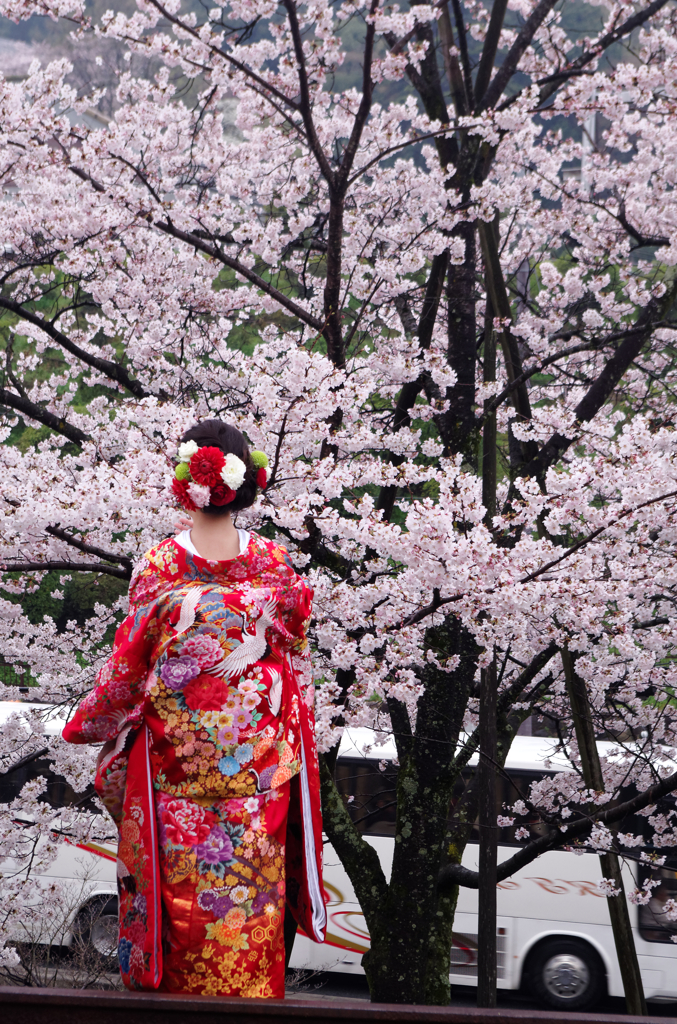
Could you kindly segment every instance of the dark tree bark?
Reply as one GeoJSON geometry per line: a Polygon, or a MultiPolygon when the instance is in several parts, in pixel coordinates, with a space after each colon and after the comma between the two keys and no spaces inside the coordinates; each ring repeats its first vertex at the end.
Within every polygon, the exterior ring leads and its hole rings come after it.
{"type": "Polygon", "coordinates": [[[476,249],[475,226],[471,223],[462,223],[457,231],[464,243],[465,255],[463,263],[450,265],[447,283],[447,308],[448,362],[458,377],[454,386],[447,389],[446,397],[449,402],[449,411],[437,417],[436,420],[447,454],[462,452],[467,461],[475,465],[477,460],[477,428],[475,410],[475,377],[477,362],[477,341],[475,281],[476,265],[476,249]]]}
{"type": "Polygon", "coordinates": [[[476,643],[454,617],[427,632],[431,649],[461,656],[458,670],[446,674],[432,665],[424,671],[425,691],[419,702],[416,733],[400,743],[397,789],[397,833],[391,878],[385,896],[373,915],[364,910],[371,936],[371,949],[362,958],[374,1002],[435,1003],[448,1001],[450,930],[453,899],[442,893],[442,922],[436,920],[440,897],[437,871],[432,874],[422,868],[423,863],[438,863],[444,854],[448,811],[455,777],[454,752],[460,731],[477,653],[476,643]],[[431,925],[434,921],[433,940],[431,945],[431,925]],[[446,942],[438,941],[442,932],[446,942]]]}

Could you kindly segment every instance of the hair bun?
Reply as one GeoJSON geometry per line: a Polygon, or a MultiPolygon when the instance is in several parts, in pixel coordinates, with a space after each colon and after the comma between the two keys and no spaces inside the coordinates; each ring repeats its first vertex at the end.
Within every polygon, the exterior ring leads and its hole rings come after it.
{"type": "MultiPolygon", "coordinates": [[[[259,467],[255,464],[250,454],[245,437],[239,429],[219,419],[206,419],[189,428],[181,437],[181,445],[188,446],[191,441],[199,448],[217,448],[225,455],[234,455],[244,463],[245,467],[244,479],[235,492],[235,497],[226,503],[216,504],[212,502],[202,508],[203,512],[213,515],[225,515],[229,513],[236,513],[252,505],[257,497],[257,475],[259,467]]],[[[257,456],[266,456],[261,452],[257,452],[257,456]]],[[[194,450],[193,445],[185,450],[194,450]]]]}

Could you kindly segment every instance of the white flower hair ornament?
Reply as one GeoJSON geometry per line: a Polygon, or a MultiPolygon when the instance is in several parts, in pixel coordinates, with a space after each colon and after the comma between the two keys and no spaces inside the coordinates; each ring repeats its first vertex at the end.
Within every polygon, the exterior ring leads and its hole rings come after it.
{"type": "Polygon", "coordinates": [[[191,440],[180,444],[178,448],[177,458],[179,462],[189,462],[192,456],[198,452],[199,448],[196,442],[191,440]]]}
{"type": "MultiPolygon", "coordinates": [[[[192,440],[179,445],[177,452],[177,463],[171,490],[181,506],[187,511],[194,511],[207,505],[224,506],[232,502],[245,480],[247,468],[243,460],[232,453],[225,454],[220,448],[209,446],[200,447],[192,440]]],[[[255,450],[250,453],[250,459],[256,471],[256,482],[259,489],[264,490],[268,481],[268,459],[264,452],[255,450]]]]}
{"type": "Polygon", "coordinates": [[[221,477],[224,483],[232,489],[236,490],[241,486],[244,481],[246,472],[246,467],[244,462],[234,454],[230,453],[225,456],[225,464],[221,472],[221,477]]]}

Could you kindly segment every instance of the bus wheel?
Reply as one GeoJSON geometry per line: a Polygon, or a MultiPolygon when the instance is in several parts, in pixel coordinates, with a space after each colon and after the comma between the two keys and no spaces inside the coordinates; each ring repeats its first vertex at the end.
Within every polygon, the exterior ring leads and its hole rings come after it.
{"type": "Polygon", "coordinates": [[[571,938],[563,937],[550,939],[538,945],[529,958],[526,975],[535,996],[547,1006],[559,1010],[587,1010],[595,1006],[605,992],[606,982],[604,967],[597,953],[587,942],[571,938]]]}
{"type": "Polygon", "coordinates": [[[114,969],[117,965],[118,929],[118,898],[103,896],[94,899],[80,910],[73,925],[74,947],[82,955],[95,958],[103,965],[109,966],[114,969]]]}

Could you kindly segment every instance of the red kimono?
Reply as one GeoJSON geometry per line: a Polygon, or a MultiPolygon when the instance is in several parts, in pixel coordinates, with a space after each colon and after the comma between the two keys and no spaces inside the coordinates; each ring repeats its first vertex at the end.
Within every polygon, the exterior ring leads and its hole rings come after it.
{"type": "Polygon", "coordinates": [[[131,579],[129,615],[116,634],[114,653],[63,732],[66,741],[84,743],[116,739],[115,750],[101,762],[95,787],[119,827],[118,876],[120,899],[119,965],[127,988],[278,998],[284,997],[283,921],[286,903],[307,935],[322,942],[327,922],[322,890],[322,844],[318,770],[312,716],[313,690],[305,637],[313,592],[294,571],[285,549],[252,533],[245,553],[229,561],[211,561],[192,555],[173,540],[166,540],[146,554],[131,579]]]}

